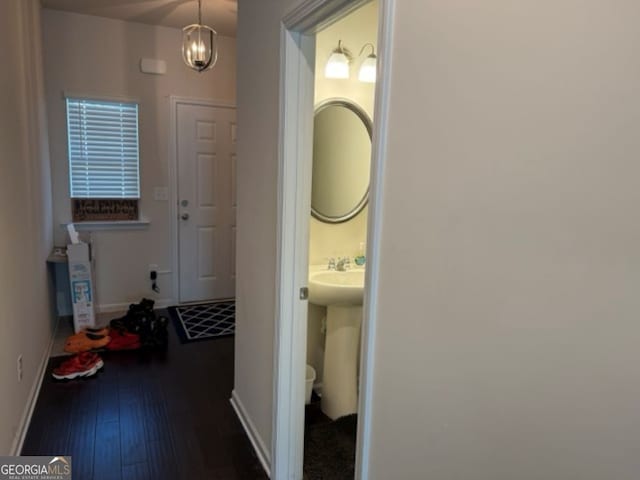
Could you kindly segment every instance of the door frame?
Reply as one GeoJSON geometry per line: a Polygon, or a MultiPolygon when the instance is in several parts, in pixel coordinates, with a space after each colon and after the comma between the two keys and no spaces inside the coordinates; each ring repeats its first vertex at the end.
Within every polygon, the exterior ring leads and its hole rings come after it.
{"type": "Polygon", "coordinates": [[[178,209],[178,136],[177,109],[179,105],[187,105],[204,106],[236,109],[236,104],[228,101],[171,95],[169,98],[169,106],[170,110],[169,121],[169,129],[168,182],[170,207],[171,253],[171,262],[172,284],[174,303],[181,305],[180,290],[179,234],[178,209]]]}
{"type": "MultiPolygon", "coordinates": [[[[315,33],[369,1],[365,0],[305,0],[284,16],[281,28],[280,104],[278,192],[278,234],[276,306],[276,324],[274,344],[274,397],[271,463],[271,479],[302,479],[303,463],[306,335],[307,301],[300,298],[300,290],[308,284],[308,246],[313,133],[315,46],[315,33]]],[[[389,105],[393,17],[396,0],[379,0],[378,35],[378,79],[376,86],[367,236],[367,264],[363,308],[359,411],[355,479],[367,479],[370,447],[378,287],[387,124],[389,105]]]]}

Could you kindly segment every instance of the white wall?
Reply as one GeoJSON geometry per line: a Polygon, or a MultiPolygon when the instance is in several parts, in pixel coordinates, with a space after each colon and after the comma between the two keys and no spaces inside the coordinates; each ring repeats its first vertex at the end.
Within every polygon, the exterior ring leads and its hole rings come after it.
{"type": "MultiPolygon", "coordinates": [[[[381,250],[381,282],[378,300],[370,478],[507,480],[634,479],[640,470],[638,408],[640,401],[639,337],[640,227],[635,218],[640,196],[638,113],[640,109],[640,63],[638,57],[640,4],[623,0],[563,0],[548,2],[401,0],[396,5],[381,250]]],[[[251,406],[249,413],[267,442],[271,429],[275,220],[280,18],[289,2],[241,0],[239,46],[240,163],[241,218],[238,267],[243,278],[238,319],[236,387],[251,406]],[[250,77],[254,69],[263,70],[260,83],[250,77]]]]}
{"type": "MultiPolygon", "coordinates": [[[[315,81],[315,105],[332,98],[346,98],[362,108],[373,121],[375,84],[360,82],[357,77],[362,60],[372,52],[368,46],[362,56],[358,56],[363,45],[371,42],[377,51],[378,4],[376,0],[357,10],[320,32],[316,36],[315,81]],[[331,53],[337,47],[339,39],[353,55],[351,66],[351,75],[349,79],[329,79],[324,77],[324,68],[331,53]]],[[[347,222],[335,224],[325,223],[310,216],[309,249],[309,265],[327,265],[327,257],[349,256],[353,259],[359,252],[360,243],[365,242],[367,234],[367,221],[368,209],[366,205],[361,212],[347,222]]],[[[315,367],[318,382],[322,381],[324,350],[324,335],[322,331],[322,320],[326,313],[326,308],[310,304],[308,318],[307,363],[315,367]]]]}
{"type": "Polygon", "coordinates": [[[39,379],[38,373],[45,360],[54,327],[49,294],[46,260],[52,246],[50,170],[45,117],[40,28],[40,8],[38,0],[5,0],[0,3],[0,63],[3,67],[0,76],[0,169],[0,263],[2,267],[0,275],[0,449],[0,455],[16,454],[22,428],[39,379]],[[20,383],[17,378],[17,358],[20,354],[23,358],[24,377],[20,383]]]}
{"type": "Polygon", "coordinates": [[[273,377],[275,314],[276,251],[278,136],[279,108],[280,28],[281,15],[295,0],[240,0],[238,4],[238,98],[237,193],[236,318],[234,395],[242,404],[266,450],[271,450],[273,391],[273,377]]]}
{"type": "Polygon", "coordinates": [[[170,227],[170,204],[166,201],[154,201],[154,187],[176,187],[169,184],[169,95],[175,95],[235,102],[235,38],[219,37],[219,60],[213,70],[199,74],[187,68],[181,60],[181,30],[172,28],[160,27],[44,9],[45,73],[53,175],[54,217],[54,235],[56,244],[63,245],[67,242],[65,231],[59,224],[70,222],[71,217],[68,191],[68,168],[65,106],[63,91],[84,94],[131,97],[140,100],[140,127],[141,215],[151,222],[149,226],[138,230],[92,232],[97,254],[97,301],[105,308],[124,307],[144,296],[162,301],[176,300],[176,294],[173,290],[173,273],[159,275],[160,295],[151,291],[148,276],[148,264],[157,264],[160,271],[172,271],[172,241],[170,227]],[[142,74],[138,68],[141,57],[161,59],[167,61],[167,74],[162,76],[142,74]]]}
{"type": "Polygon", "coordinates": [[[637,478],[640,468],[638,407],[640,403],[640,295],[640,224],[637,220],[640,170],[639,154],[640,64],[638,57],[640,4],[623,0],[562,0],[550,2],[481,1],[396,1],[396,9],[384,201],[371,460],[371,479],[590,480],[637,478]]]}

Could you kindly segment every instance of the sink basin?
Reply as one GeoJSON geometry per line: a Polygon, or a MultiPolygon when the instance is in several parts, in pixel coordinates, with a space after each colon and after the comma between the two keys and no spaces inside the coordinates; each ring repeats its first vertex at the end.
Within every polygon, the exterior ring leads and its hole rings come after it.
{"type": "Polygon", "coordinates": [[[314,304],[327,306],[332,305],[362,305],[363,301],[364,277],[364,270],[350,270],[342,272],[331,270],[324,270],[320,271],[311,272],[309,276],[309,301],[314,304]]]}

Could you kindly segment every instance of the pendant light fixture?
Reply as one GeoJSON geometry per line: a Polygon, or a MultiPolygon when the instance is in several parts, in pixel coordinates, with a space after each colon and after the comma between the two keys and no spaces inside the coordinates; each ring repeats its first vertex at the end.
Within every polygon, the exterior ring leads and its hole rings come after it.
{"type": "Polygon", "coordinates": [[[338,47],[333,51],[328,60],[325,67],[325,78],[342,79],[349,79],[349,70],[350,56],[347,50],[342,47],[341,40],[339,40],[338,47]]]}
{"type": "Polygon", "coordinates": [[[372,51],[370,55],[367,56],[360,66],[358,78],[361,82],[370,83],[375,83],[376,79],[377,59],[374,48],[373,44],[367,42],[362,48],[360,52],[361,56],[367,46],[370,46],[372,51]]]}
{"type": "Polygon", "coordinates": [[[216,63],[218,54],[217,49],[217,32],[208,26],[202,24],[202,11],[201,0],[198,0],[198,23],[183,27],[182,52],[183,59],[186,65],[195,70],[201,72],[211,69],[216,63]]]}

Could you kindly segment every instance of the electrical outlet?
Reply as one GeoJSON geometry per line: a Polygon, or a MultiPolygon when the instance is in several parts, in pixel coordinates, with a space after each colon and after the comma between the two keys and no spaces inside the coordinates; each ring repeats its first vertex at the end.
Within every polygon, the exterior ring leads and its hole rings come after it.
{"type": "Polygon", "coordinates": [[[23,358],[21,354],[17,358],[17,374],[18,382],[21,382],[23,377],[23,358]]]}

